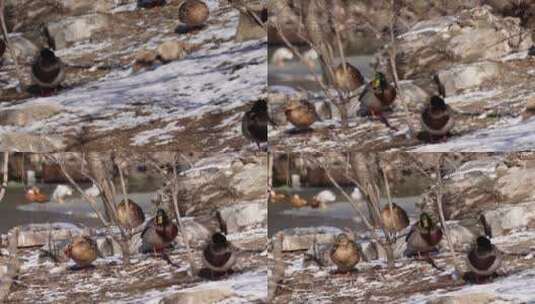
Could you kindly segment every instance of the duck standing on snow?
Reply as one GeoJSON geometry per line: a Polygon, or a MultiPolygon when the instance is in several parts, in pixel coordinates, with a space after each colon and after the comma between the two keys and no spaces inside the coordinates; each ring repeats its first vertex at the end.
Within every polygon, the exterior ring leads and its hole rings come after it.
{"type": "Polygon", "coordinates": [[[25,196],[28,201],[31,202],[43,203],[48,201],[48,198],[46,194],[42,193],[40,189],[36,186],[31,186],[26,192],[25,196]]]}
{"type": "Polygon", "coordinates": [[[57,202],[63,205],[65,197],[74,195],[73,194],[73,192],[72,188],[67,185],[58,185],[54,191],[52,195],[52,199],[57,202]]]}
{"type": "Polygon", "coordinates": [[[288,121],[298,129],[304,130],[309,128],[314,122],[320,120],[315,108],[313,104],[305,100],[290,100],[287,105],[285,110],[285,114],[288,121]]]}
{"type": "Polygon", "coordinates": [[[213,234],[211,239],[204,249],[202,259],[204,266],[213,274],[219,275],[224,274],[229,272],[236,262],[237,258],[237,250],[227,239],[222,233],[218,232],[213,234]]]}
{"type": "Polygon", "coordinates": [[[403,208],[392,202],[392,208],[387,204],[382,210],[382,217],[384,225],[386,230],[392,233],[396,233],[401,231],[409,226],[409,219],[407,214],[403,208]]]}
{"type": "Polygon", "coordinates": [[[92,262],[96,260],[98,253],[98,248],[96,242],[91,238],[87,236],[79,236],[75,237],[69,245],[64,248],[64,254],[75,262],[78,268],[84,268],[90,266],[92,262]]]}
{"type": "Polygon", "coordinates": [[[137,7],[140,8],[152,8],[165,5],[167,1],[163,0],[138,0],[137,3],[137,7]]]}
{"type": "Polygon", "coordinates": [[[266,100],[257,100],[251,109],[246,112],[245,113],[242,119],[242,134],[248,139],[255,142],[260,150],[260,143],[267,142],[268,138],[267,132],[267,128],[269,119],[268,111],[267,102],[266,100]]]}
{"type": "Polygon", "coordinates": [[[144,223],[145,219],[145,215],[141,207],[133,201],[129,199],[125,200],[123,199],[117,206],[117,219],[120,225],[127,229],[133,229],[144,223]]]}
{"type": "Polygon", "coordinates": [[[350,239],[346,233],[340,233],[336,238],[334,243],[331,249],[330,254],[331,259],[337,266],[337,271],[342,273],[346,273],[352,270],[355,265],[360,261],[360,253],[359,249],[353,240],[350,239]]]}
{"type": "Polygon", "coordinates": [[[429,136],[430,141],[432,141],[437,137],[441,137],[448,136],[450,130],[454,127],[455,122],[450,108],[440,96],[436,95],[432,96],[428,105],[424,109],[421,115],[421,119],[420,119],[422,128],[429,136]]]}
{"type": "Polygon", "coordinates": [[[336,87],[342,90],[350,92],[354,91],[364,84],[364,79],[362,75],[358,69],[354,66],[346,62],[345,70],[342,62],[339,66],[334,69],[334,79],[336,87]]]}
{"type": "Polygon", "coordinates": [[[381,122],[382,122],[389,127],[392,128],[382,113],[390,109],[396,98],[396,89],[386,81],[386,78],[384,74],[380,72],[376,72],[375,77],[371,82],[367,84],[364,90],[359,97],[360,103],[360,108],[359,113],[363,116],[370,116],[379,118],[381,122]]]}
{"type": "Polygon", "coordinates": [[[146,252],[161,252],[165,249],[173,242],[176,237],[178,233],[178,229],[176,225],[169,219],[166,213],[163,209],[158,209],[155,217],[148,222],[146,226],[141,235],[142,240],[142,244],[141,251],[145,253],[146,252]]]}
{"type": "Polygon", "coordinates": [[[31,74],[33,82],[40,87],[43,94],[44,94],[43,89],[51,89],[56,90],[64,79],[65,78],[64,69],[64,65],[60,58],[56,57],[53,51],[47,48],[43,48],[35,58],[32,64],[31,74]]]}
{"type": "Polygon", "coordinates": [[[468,268],[475,274],[476,280],[481,278],[485,278],[493,275],[500,266],[502,261],[502,253],[491,242],[488,238],[483,236],[479,236],[476,240],[475,244],[468,254],[467,259],[468,268]]]}
{"type": "Polygon", "coordinates": [[[197,0],[185,0],[180,4],[178,13],[179,21],[185,25],[188,29],[186,30],[188,31],[201,28],[205,23],[208,19],[209,15],[209,9],[207,5],[203,1],[197,0]]]}

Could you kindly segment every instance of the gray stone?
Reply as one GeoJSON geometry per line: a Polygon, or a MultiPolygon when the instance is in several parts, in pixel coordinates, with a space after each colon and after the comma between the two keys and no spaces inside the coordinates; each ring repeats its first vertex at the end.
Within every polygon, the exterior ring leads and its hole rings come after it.
{"type": "Polygon", "coordinates": [[[31,247],[42,246],[49,243],[50,239],[56,241],[69,239],[73,236],[82,234],[84,231],[75,225],[66,223],[52,223],[50,224],[30,224],[20,227],[18,238],[18,246],[23,248],[26,247],[31,247]]]}
{"type": "Polygon", "coordinates": [[[494,80],[499,78],[503,72],[499,64],[495,62],[485,61],[486,62],[481,62],[470,64],[457,65],[449,69],[439,71],[437,76],[440,83],[444,88],[446,96],[455,95],[467,89],[479,87],[486,82],[494,80]]]}
{"type": "Polygon", "coordinates": [[[50,117],[60,112],[60,110],[56,107],[49,105],[43,105],[41,106],[31,106],[23,108],[11,109],[0,111],[0,125],[10,125],[17,126],[21,127],[26,126],[36,121],[42,120],[50,117]]]}
{"type": "Polygon", "coordinates": [[[535,225],[535,202],[530,202],[511,206],[506,206],[495,210],[485,211],[484,216],[491,228],[493,236],[500,236],[510,234],[511,230],[520,229],[533,228],[535,225]]]}
{"type": "Polygon", "coordinates": [[[285,251],[290,251],[307,250],[311,248],[314,244],[332,244],[334,240],[337,235],[343,232],[341,229],[334,227],[325,226],[321,227],[301,228],[288,229],[283,231],[282,250],[285,251]]]}
{"type": "Polygon", "coordinates": [[[77,42],[89,39],[99,31],[106,31],[110,25],[110,18],[108,15],[100,14],[93,14],[76,17],[63,18],[58,21],[49,22],[46,26],[48,34],[56,49],[61,49],[69,46],[76,42],[77,42]]]}
{"type": "Polygon", "coordinates": [[[62,137],[54,136],[43,136],[35,133],[7,132],[0,135],[0,150],[5,151],[20,151],[38,153],[56,152],[65,148],[65,144],[62,137]]]}
{"type": "Polygon", "coordinates": [[[535,192],[531,190],[533,189],[533,180],[535,180],[535,170],[530,170],[520,167],[511,167],[497,180],[496,189],[504,201],[510,203],[515,203],[535,199],[535,192]]]}
{"type": "MultiPolygon", "coordinates": [[[[17,58],[21,57],[27,60],[31,59],[36,55],[39,50],[37,46],[31,41],[21,34],[15,33],[17,34],[10,34],[9,36],[10,42],[15,52],[17,58]]],[[[4,56],[9,57],[11,61],[11,56],[4,56]]]]}
{"type": "Polygon", "coordinates": [[[477,292],[473,293],[466,293],[457,295],[453,295],[443,296],[430,300],[425,303],[429,304],[485,304],[490,303],[497,299],[497,297],[494,293],[482,292],[477,292]]]}
{"type": "Polygon", "coordinates": [[[228,287],[223,286],[215,288],[199,288],[188,290],[183,290],[170,296],[165,297],[158,303],[163,304],[183,304],[206,303],[204,304],[216,303],[228,298],[235,296],[235,293],[228,287]]]}
{"type": "Polygon", "coordinates": [[[264,199],[253,203],[242,203],[224,207],[218,211],[220,217],[228,233],[240,232],[255,225],[266,223],[267,219],[267,203],[264,199]]]}
{"type": "MultiPolygon", "coordinates": [[[[453,246],[455,250],[461,251],[465,251],[469,249],[472,245],[476,237],[476,236],[472,231],[456,222],[451,221],[446,223],[447,229],[453,246]]],[[[442,248],[449,248],[447,238],[443,237],[439,245],[442,248]]]]}

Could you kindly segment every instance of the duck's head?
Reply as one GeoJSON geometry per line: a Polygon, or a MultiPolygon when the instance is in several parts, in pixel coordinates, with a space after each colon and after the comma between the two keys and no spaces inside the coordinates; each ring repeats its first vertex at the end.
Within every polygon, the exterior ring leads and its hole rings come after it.
{"type": "Polygon", "coordinates": [[[158,209],[156,214],[155,221],[156,225],[162,226],[167,225],[168,221],[168,219],[167,215],[163,209],[158,209]]]}
{"type": "Polygon", "coordinates": [[[212,242],[215,248],[223,248],[227,247],[228,244],[225,235],[220,232],[217,232],[212,235],[212,242]]]}
{"type": "Polygon", "coordinates": [[[430,231],[434,226],[433,221],[429,214],[428,214],[424,212],[420,216],[419,222],[418,223],[419,227],[427,231],[430,231]]]}
{"type": "Polygon", "coordinates": [[[374,79],[372,81],[372,85],[374,89],[380,89],[384,87],[386,83],[386,79],[384,74],[381,72],[376,72],[375,75],[374,79]]]}
{"type": "Polygon", "coordinates": [[[53,51],[47,48],[43,48],[40,52],[40,60],[42,64],[51,64],[56,62],[57,60],[55,55],[53,51]]]}
{"type": "Polygon", "coordinates": [[[339,246],[347,246],[350,244],[350,240],[347,234],[345,233],[341,233],[336,237],[335,244],[339,246]]]}
{"type": "Polygon", "coordinates": [[[492,250],[492,246],[491,241],[487,238],[483,236],[479,236],[476,240],[476,249],[479,251],[484,251],[482,252],[490,251],[492,250]]]}
{"type": "Polygon", "coordinates": [[[262,100],[257,100],[253,106],[252,109],[253,112],[258,112],[256,113],[263,112],[267,112],[267,101],[264,99],[260,99],[262,100]]]}
{"type": "Polygon", "coordinates": [[[445,101],[439,96],[436,95],[432,96],[430,100],[430,104],[433,109],[440,110],[447,110],[447,107],[445,101]]]}

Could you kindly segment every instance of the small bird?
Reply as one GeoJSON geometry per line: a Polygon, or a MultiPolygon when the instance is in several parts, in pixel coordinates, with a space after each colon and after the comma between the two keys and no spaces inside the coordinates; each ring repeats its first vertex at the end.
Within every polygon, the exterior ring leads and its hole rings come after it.
{"type": "Polygon", "coordinates": [[[320,120],[315,108],[313,104],[305,100],[290,100],[285,110],[285,114],[288,121],[298,129],[307,129],[316,121],[320,120]]]}
{"type": "Polygon", "coordinates": [[[403,208],[392,202],[392,210],[388,204],[382,210],[382,217],[385,229],[392,233],[396,233],[401,231],[406,228],[409,224],[409,219],[407,214],[403,208]]]}
{"type": "Polygon", "coordinates": [[[422,128],[429,136],[430,141],[433,141],[436,137],[440,137],[447,136],[450,130],[454,127],[455,121],[450,108],[439,95],[432,96],[428,105],[424,109],[421,115],[421,124],[422,128]]]}
{"type": "Polygon", "coordinates": [[[343,64],[338,65],[334,70],[334,80],[336,87],[345,91],[349,91],[350,92],[354,91],[364,84],[364,79],[362,75],[358,69],[354,66],[346,62],[345,70],[343,64]]]}
{"type": "Polygon", "coordinates": [[[32,64],[32,71],[31,73],[33,82],[39,86],[43,95],[45,89],[53,89],[54,91],[58,88],[65,77],[64,70],[64,65],[60,58],[56,57],[53,51],[47,48],[43,48],[35,58],[32,64]]]}
{"type": "Polygon", "coordinates": [[[61,184],[57,186],[52,195],[52,199],[57,202],[63,205],[65,197],[74,195],[73,194],[73,190],[70,186],[66,185],[61,185],[61,184]]]}
{"type": "Polygon", "coordinates": [[[483,236],[479,236],[476,240],[475,245],[468,254],[467,259],[468,264],[468,268],[474,273],[477,279],[487,277],[493,275],[500,266],[502,261],[502,253],[491,242],[488,238],[483,236]]]}
{"type": "Polygon", "coordinates": [[[141,235],[142,240],[142,244],[141,251],[145,253],[151,251],[155,253],[157,252],[161,253],[165,249],[173,242],[176,237],[178,233],[178,229],[176,225],[169,219],[166,213],[163,209],[158,209],[155,217],[148,222],[146,226],[141,235]]]}
{"type": "Polygon", "coordinates": [[[98,255],[98,248],[96,242],[88,236],[79,236],[75,237],[69,245],[65,247],[64,252],[65,255],[73,260],[79,268],[84,268],[90,266],[93,261],[95,261],[98,255]]]}
{"type": "Polygon", "coordinates": [[[308,204],[306,200],[302,198],[297,194],[294,194],[290,199],[290,203],[293,207],[298,208],[300,208],[305,206],[308,204]]]}
{"type": "Polygon", "coordinates": [[[227,239],[221,232],[217,232],[212,235],[211,240],[206,246],[203,251],[202,261],[204,266],[211,271],[212,274],[225,274],[229,272],[235,264],[237,259],[237,250],[227,239]]]}
{"type": "Polygon", "coordinates": [[[203,1],[197,0],[186,0],[180,4],[178,13],[179,21],[184,24],[191,29],[199,28],[204,25],[207,20],[209,16],[209,9],[207,5],[203,1]]]}
{"type": "Polygon", "coordinates": [[[267,129],[269,119],[267,101],[263,99],[261,100],[257,100],[253,106],[250,110],[246,112],[242,119],[242,134],[248,139],[255,142],[260,150],[260,143],[267,142],[268,138],[267,129]]]}
{"type": "Polygon", "coordinates": [[[120,225],[127,229],[133,229],[144,223],[145,219],[145,215],[141,207],[133,201],[129,199],[125,200],[123,199],[117,206],[117,219],[120,225]]]}
{"type": "Polygon", "coordinates": [[[396,98],[396,89],[386,81],[386,78],[384,74],[380,72],[376,72],[375,77],[371,82],[367,84],[364,90],[359,97],[360,103],[360,107],[359,114],[363,116],[369,115],[373,117],[377,117],[386,125],[391,128],[392,128],[382,113],[390,109],[396,98]]]}
{"type": "Polygon", "coordinates": [[[167,1],[163,0],[138,0],[137,3],[137,7],[140,8],[152,8],[165,5],[167,1]]]}
{"type": "Polygon", "coordinates": [[[360,253],[359,249],[353,240],[350,239],[346,233],[340,233],[336,238],[334,243],[330,251],[330,255],[331,259],[337,266],[338,272],[346,273],[352,270],[355,265],[360,261],[360,253]]]}
{"type": "Polygon", "coordinates": [[[436,225],[431,218],[430,215],[424,212],[420,216],[419,220],[411,229],[409,233],[406,238],[408,255],[420,254],[426,254],[435,250],[435,246],[441,241],[443,234],[441,228],[436,225]]]}
{"type": "Polygon", "coordinates": [[[31,202],[43,203],[48,201],[48,198],[46,194],[42,193],[40,189],[36,186],[31,186],[26,192],[25,196],[28,201],[31,202]]]}

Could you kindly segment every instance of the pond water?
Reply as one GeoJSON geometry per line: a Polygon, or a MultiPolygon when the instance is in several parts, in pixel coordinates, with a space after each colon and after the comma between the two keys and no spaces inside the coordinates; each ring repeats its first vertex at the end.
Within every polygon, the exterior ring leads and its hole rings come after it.
{"type": "MultiPolygon", "coordinates": [[[[283,188],[274,190],[277,192],[283,192],[291,195],[298,194],[305,199],[309,200],[318,193],[323,190],[331,190],[336,196],[336,201],[332,203],[327,203],[327,208],[324,209],[307,207],[299,208],[294,208],[288,203],[283,202],[279,203],[270,203],[268,207],[268,226],[269,236],[273,235],[279,231],[290,228],[326,226],[334,226],[342,229],[347,227],[355,231],[366,231],[365,224],[361,222],[356,211],[353,208],[336,189],[326,188],[309,188],[293,189],[283,188]]],[[[408,197],[393,197],[392,200],[406,211],[411,221],[418,216],[419,211],[415,205],[419,200],[420,196],[412,196],[408,197]]],[[[353,189],[345,189],[346,192],[351,193],[353,189]]],[[[386,205],[388,200],[384,199],[381,202],[386,205]]],[[[361,210],[366,211],[366,207],[363,204],[361,210]]]]}
{"type": "MultiPolygon", "coordinates": [[[[63,204],[53,201],[42,203],[31,203],[26,200],[24,184],[18,183],[9,183],[4,199],[0,203],[0,233],[5,233],[14,226],[35,223],[44,223],[63,222],[76,224],[80,226],[95,227],[100,227],[101,223],[92,209],[89,203],[74,191],[74,195],[66,198],[63,204]]],[[[155,211],[150,199],[154,197],[154,186],[144,185],[146,186],[136,187],[127,196],[140,205],[144,209],[147,218],[155,211]]],[[[46,193],[52,201],[52,193],[58,184],[37,184],[43,193],[46,193]]],[[[99,209],[102,210],[103,206],[101,200],[97,199],[99,209]]],[[[90,188],[91,185],[81,185],[83,189],[90,188]]],[[[122,199],[121,195],[118,199],[122,199]]]]}

